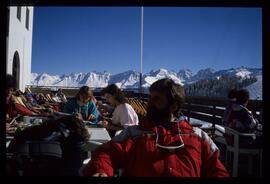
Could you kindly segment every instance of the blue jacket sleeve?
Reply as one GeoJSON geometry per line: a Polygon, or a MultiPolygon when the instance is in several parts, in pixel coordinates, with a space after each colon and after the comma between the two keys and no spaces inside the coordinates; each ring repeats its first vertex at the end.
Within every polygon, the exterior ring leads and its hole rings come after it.
{"type": "Polygon", "coordinates": [[[97,123],[98,121],[98,114],[99,114],[96,106],[94,102],[92,100],[88,105],[88,115],[93,114],[95,116],[95,120],[93,120],[93,123],[97,123]]]}

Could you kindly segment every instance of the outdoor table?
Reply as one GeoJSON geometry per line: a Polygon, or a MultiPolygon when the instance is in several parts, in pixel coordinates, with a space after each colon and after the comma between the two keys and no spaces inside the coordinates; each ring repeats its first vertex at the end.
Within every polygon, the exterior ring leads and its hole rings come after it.
{"type": "Polygon", "coordinates": [[[90,141],[96,141],[102,143],[109,142],[107,141],[111,140],[110,136],[106,129],[104,128],[97,128],[87,127],[87,129],[90,135],[90,141]]]}
{"type": "Polygon", "coordinates": [[[90,152],[95,150],[96,148],[102,144],[107,142],[111,140],[110,136],[106,129],[104,128],[87,127],[87,129],[90,135],[90,138],[87,145],[85,147],[86,150],[90,151],[90,152]]]}

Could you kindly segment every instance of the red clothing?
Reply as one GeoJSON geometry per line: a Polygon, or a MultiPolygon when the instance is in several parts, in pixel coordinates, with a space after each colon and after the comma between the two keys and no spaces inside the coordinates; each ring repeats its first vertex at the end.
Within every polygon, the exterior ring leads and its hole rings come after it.
{"type": "Polygon", "coordinates": [[[96,173],[105,173],[109,176],[113,176],[115,169],[123,168],[123,176],[166,176],[189,177],[227,177],[228,173],[219,159],[219,150],[207,134],[198,128],[194,128],[186,121],[182,121],[178,122],[170,123],[169,128],[151,126],[148,122],[147,127],[142,124],[139,129],[143,131],[140,136],[130,137],[125,140],[119,142],[111,141],[101,146],[92,154],[91,159],[83,171],[83,174],[87,176],[91,176],[96,173]],[[178,134],[178,124],[182,139],[185,145],[177,151],[169,151],[166,149],[161,149],[156,146],[156,130],[159,134],[158,143],[163,145],[174,146],[179,145],[181,139],[178,134]]]}
{"type": "Polygon", "coordinates": [[[22,105],[17,103],[9,102],[7,105],[7,112],[11,118],[15,117],[19,114],[25,116],[29,116],[33,115],[33,112],[26,107],[22,105]]]}
{"type": "Polygon", "coordinates": [[[58,103],[53,103],[55,104],[51,104],[53,110],[59,112],[60,110],[60,104],[58,103]]]}

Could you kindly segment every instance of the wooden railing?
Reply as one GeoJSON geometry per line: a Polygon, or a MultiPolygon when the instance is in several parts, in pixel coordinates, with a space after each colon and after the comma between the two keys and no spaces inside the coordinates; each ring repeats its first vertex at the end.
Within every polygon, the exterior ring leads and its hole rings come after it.
{"type": "MultiPolygon", "coordinates": [[[[222,117],[223,115],[227,105],[228,105],[228,101],[223,99],[217,99],[202,97],[187,97],[182,109],[183,114],[188,117],[188,119],[192,118],[211,123],[216,124],[222,124],[222,117]]],[[[133,107],[137,113],[141,115],[145,115],[146,113],[147,102],[145,100],[135,99],[129,98],[129,102],[133,107]]],[[[252,113],[255,118],[260,119],[260,115],[262,108],[262,101],[256,100],[250,100],[247,107],[252,113]]]]}
{"type": "MultiPolygon", "coordinates": [[[[228,104],[228,101],[223,99],[217,99],[202,97],[186,97],[186,102],[183,107],[183,113],[189,118],[193,118],[212,123],[217,124],[221,124],[222,117],[224,113],[225,109],[228,104]]],[[[247,107],[252,113],[255,118],[260,119],[260,115],[262,108],[262,101],[256,100],[250,100],[247,107]]]]}

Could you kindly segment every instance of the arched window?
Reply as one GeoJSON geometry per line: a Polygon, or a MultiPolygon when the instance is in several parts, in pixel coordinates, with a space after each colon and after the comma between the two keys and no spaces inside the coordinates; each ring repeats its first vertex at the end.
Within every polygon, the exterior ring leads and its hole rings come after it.
{"type": "Polygon", "coordinates": [[[20,61],[18,52],[16,51],[13,58],[12,74],[15,78],[16,82],[16,88],[19,89],[20,75],[20,61]]]}

